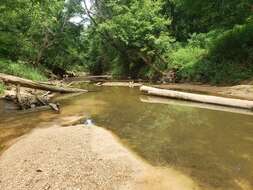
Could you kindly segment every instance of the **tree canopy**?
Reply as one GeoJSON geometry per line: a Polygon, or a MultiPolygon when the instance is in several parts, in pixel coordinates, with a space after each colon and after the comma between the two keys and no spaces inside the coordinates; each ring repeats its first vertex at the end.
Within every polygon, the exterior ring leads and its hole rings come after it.
{"type": "Polygon", "coordinates": [[[96,74],[111,73],[116,77],[146,78],[151,79],[172,78],[177,81],[230,82],[236,82],[251,77],[253,72],[253,37],[253,21],[252,17],[253,7],[251,0],[221,0],[217,1],[199,0],[66,0],[31,0],[2,0],[0,7],[1,14],[0,19],[0,58],[17,62],[21,61],[36,67],[41,66],[52,70],[60,68],[66,70],[76,68],[96,74]],[[76,17],[77,22],[72,22],[76,17]]]}

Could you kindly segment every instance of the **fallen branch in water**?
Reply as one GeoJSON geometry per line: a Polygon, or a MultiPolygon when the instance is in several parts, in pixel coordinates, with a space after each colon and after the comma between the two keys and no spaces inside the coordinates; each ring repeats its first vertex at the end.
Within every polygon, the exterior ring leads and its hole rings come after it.
{"type": "Polygon", "coordinates": [[[7,94],[5,98],[6,99],[12,101],[18,105],[21,110],[29,110],[27,109],[35,110],[41,107],[47,107],[57,112],[60,112],[60,108],[58,103],[53,103],[49,101],[49,93],[44,94],[40,92],[38,93],[32,92],[28,93],[28,91],[21,90],[21,89],[20,85],[16,85],[16,94],[7,94]]]}
{"type": "Polygon", "coordinates": [[[244,100],[228,98],[213,96],[208,95],[204,95],[189,93],[176,91],[170,90],[161,89],[147,86],[143,86],[139,89],[143,92],[145,92],[150,95],[160,96],[164,97],[177,99],[190,101],[204,103],[213,104],[217,105],[233,107],[238,108],[249,109],[253,111],[253,101],[244,100]]]}
{"type": "Polygon", "coordinates": [[[0,80],[7,84],[14,84],[16,87],[16,94],[9,95],[8,93],[5,98],[14,102],[19,105],[19,107],[23,110],[30,109],[34,109],[42,106],[44,107],[45,106],[49,107],[55,111],[60,112],[60,108],[58,103],[53,103],[49,101],[51,92],[68,93],[81,93],[88,92],[87,90],[65,87],[61,87],[33,81],[10,75],[8,75],[0,73],[0,80]],[[35,92],[30,92],[30,90],[25,93],[24,94],[23,90],[21,94],[21,87],[25,87],[33,89],[37,89],[47,91],[47,92],[43,94],[35,92]]]}
{"type": "Polygon", "coordinates": [[[0,80],[4,81],[3,82],[8,84],[8,83],[22,86],[23,87],[31,88],[34,89],[38,89],[47,91],[63,93],[67,93],[88,92],[87,90],[74,88],[64,87],[60,87],[49,85],[42,83],[38,82],[34,82],[34,81],[18,77],[10,75],[8,75],[0,73],[0,80]]]}

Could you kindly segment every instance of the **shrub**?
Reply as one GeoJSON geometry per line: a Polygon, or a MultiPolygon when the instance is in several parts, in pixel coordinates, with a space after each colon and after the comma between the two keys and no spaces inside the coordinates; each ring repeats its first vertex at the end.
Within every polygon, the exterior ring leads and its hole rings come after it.
{"type": "Polygon", "coordinates": [[[180,80],[198,80],[197,71],[195,67],[196,64],[206,55],[207,51],[207,50],[198,47],[188,46],[187,47],[181,48],[176,51],[171,53],[169,63],[170,63],[169,67],[177,70],[177,78],[180,80]]]}
{"type": "Polygon", "coordinates": [[[236,26],[232,29],[224,32],[214,41],[210,49],[208,56],[204,58],[197,64],[195,69],[202,73],[202,78],[200,80],[215,83],[237,83],[243,80],[251,78],[253,75],[253,22],[240,26],[236,26]]]}
{"type": "Polygon", "coordinates": [[[225,31],[218,30],[203,34],[193,34],[186,46],[181,45],[174,49],[169,55],[169,68],[177,68],[177,79],[185,81],[194,81],[209,82],[219,84],[237,83],[243,80],[251,78],[253,75],[253,22],[251,21],[244,25],[236,26],[232,29],[225,31]]]}
{"type": "Polygon", "coordinates": [[[223,33],[223,35],[216,40],[213,47],[211,48],[210,55],[215,57],[217,61],[229,60],[236,61],[237,61],[239,65],[242,61],[245,62],[252,62],[253,60],[253,37],[252,39],[253,33],[253,22],[243,25],[239,25],[234,27],[234,28],[223,33]]]}

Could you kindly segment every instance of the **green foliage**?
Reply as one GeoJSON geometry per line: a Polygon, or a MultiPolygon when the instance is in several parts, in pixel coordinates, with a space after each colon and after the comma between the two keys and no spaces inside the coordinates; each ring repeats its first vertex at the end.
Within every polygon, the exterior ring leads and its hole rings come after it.
{"type": "Polygon", "coordinates": [[[0,82],[0,95],[4,93],[4,88],[5,90],[4,84],[0,82]]]}
{"type": "Polygon", "coordinates": [[[251,2],[248,0],[234,0],[230,1],[226,0],[216,2],[204,0],[175,0],[167,1],[161,0],[157,1],[145,0],[138,1],[134,0],[122,1],[103,0],[94,5],[94,10],[99,16],[95,16],[91,18],[92,23],[85,32],[88,33],[86,40],[88,47],[86,56],[86,60],[89,70],[94,73],[102,73],[110,71],[114,76],[123,76],[156,78],[160,76],[159,70],[166,72],[172,70],[176,71],[178,81],[198,81],[219,83],[224,82],[236,82],[251,76],[250,69],[245,71],[245,63],[249,69],[252,64],[252,45],[250,36],[252,36],[251,28],[248,23],[252,22],[251,12],[252,12],[251,2]]]}
{"type": "Polygon", "coordinates": [[[219,28],[224,28],[228,29],[232,28],[236,24],[243,24],[248,17],[252,14],[252,0],[221,0],[217,1],[203,0],[171,0],[165,1],[164,10],[166,15],[173,19],[172,26],[173,24],[172,30],[177,39],[181,41],[186,41],[192,33],[206,33],[212,30],[215,30],[219,28]]]}
{"type": "Polygon", "coordinates": [[[52,69],[57,68],[70,69],[75,65],[82,65],[82,55],[81,50],[83,46],[79,38],[82,28],[80,25],[76,25],[70,22],[70,18],[77,14],[81,6],[78,1],[52,0],[37,1],[23,0],[1,0],[0,11],[1,11],[0,22],[1,27],[0,32],[0,58],[10,59],[15,62],[19,61],[23,61],[37,66],[42,65],[52,69]]]}
{"type": "Polygon", "coordinates": [[[17,76],[33,80],[38,81],[44,81],[47,79],[46,77],[41,70],[38,69],[33,67],[30,65],[23,62],[18,62],[18,63],[2,59],[0,59],[0,72],[17,76]]]}
{"type": "Polygon", "coordinates": [[[237,25],[232,29],[224,32],[222,36],[216,40],[214,47],[210,50],[212,55],[217,57],[218,61],[227,60],[229,60],[241,62],[241,61],[245,62],[252,63],[253,59],[253,37],[252,39],[253,33],[253,22],[243,25],[237,25]]]}
{"type": "Polygon", "coordinates": [[[106,61],[113,67],[113,73],[116,75],[123,75],[136,77],[141,69],[151,62],[159,67],[162,67],[159,63],[160,56],[161,58],[168,48],[169,43],[174,38],[171,38],[167,29],[170,24],[170,21],[165,19],[160,13],[161,7],[161,1],[144,0],[139,1],[121,2],[114,3],[116,1],[105,1],[108,3],[106,8],[109,9],[108,12],[112,12],[114,15],[103,20],[97,19],[96,24],[93,26],[97,32],[97,36],[93,37],[96,41],[101,37],[100,43],[94,42],[90,43],[91,47],[88,52],[88,57],[92,59],[95,66],[99,65],[103,65],[98,57],[103,56],[103,63],[106,61]],[[92,47],[96,44],[96,48],[92,47]],[[112,50],[108,50],[108,46],[112,50]]]}
{"type": "Polygon", "coordinates": [[[207,50],[196,47],[188,46],[184,48],[179,48],[177,51],[173,52],[170,56],[170,67],[175,68],[176,68],[178,76],[178,79],[186,81],[189,81],[199,79],[198,73],[196,73],[195,65],[207,54],[207,50]]]}
{"type": "Polygon", "coordinates": [[[86,68],[88,69],[90,73],[97,75],[104,73],[108,70],[109,64],[110,66],[109,62],[110,61],[106,62],[107,58],[107,54],[103,52],[108,51],[110,51],[105,46],[99,35],[96,31],[89,31],[89,29],[87,29],[87,31],[82,34],[82,41],[84,44],[88,44],[86,52],[86,56],[83,58],[86,60],[85,63],[86,68]]]}
{"type": "Polygon", "coordinates": [[[252,0],[222,0],[218,1],[198,0],[110,0],[90,1],[93,3],[89,11],[85,5],[85,0],[33,0],[1,0],[0,11],[0,55],[2,67],[1,71],[35,79],[35,76],[29,76],[27,72],[33,72],[33,68],[25,72],[25,68],[42,67],[53,71],[72,70],[87,70],[93,74],[111,73],[116,77],[148,78],[158,80],[167,72],[176,71],[177,81],[196,81],[220,83],[225,82],[235,82],[252,77],[253,44],[252,40],[253,32],[252,0]],[[78,16],[82,19],[82,23],[74,23],[70,21],[78,16]]]}
{"type": "Polygon", "coordinates": [[[215,83],[236,83],[243,80],[253,77],[253,38],[252,40],[253,32],[253,23],[248,23],[244,25],[236,26],[233,29],[225,31],[220,37],[215,40],[214,44],[210,50],[208,57],[203,60],[204,63],[206,62],[210,64],[204,64],[200,66],[202,70],[203,75],[202,80],[206,80],[215,83]]]}
{"type": "Polygon", "coordinates": [[[178,80],[189,81],[199,81],[213,83],[236,83],[249,78],[253,77],[253,38],[252,40],[253,32],[252,22],[244,25],[236,26],[232,29],[224,31],[212,31],[206,34],[193,35],[193,36],[185,47],[180,47],[171,53],[170,58],[170,66],[177,69],[177,74],[178,80]]]}

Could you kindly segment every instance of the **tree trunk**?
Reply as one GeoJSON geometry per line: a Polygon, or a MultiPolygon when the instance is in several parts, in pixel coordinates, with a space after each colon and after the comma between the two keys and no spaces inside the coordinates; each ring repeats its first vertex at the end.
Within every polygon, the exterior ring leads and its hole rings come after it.
{"type": "Polygon", "coordinates": [[[163,76],[167,75],[165,74],[167,73],[165,73],[158,68],[158,67],[151,63],[151,61],[149,60],[144,56],[140,53],[138,53],[139,57],[143,60],[145,64],[149,66],[155,71],[163,76]]]}
{"type": "Polygon", "coordinates": [[[228,98],[214,96],[206,95],[193,94],[193,93],[180,92],[171,90],[160,89],[146,86],[143,86],[139,89],[143,92],[145,92],[150,95],[160,96],[165,97],[183,100],[196,102],[212,104],[224,106],[226,106],[238,108],[249,109],[253,111],[253,101],[244,100],[228,98]]]}
{"type": "Polygon", "coordinates": [[[54,92],[67,93],[85,92],[89,92],[87,90],[81,89],[60,87],[43,84],[39,82],[35,82],[27,79],[25,79],[18,77],[10,75],[8,75],[0,73],[0,80],[1,80],[5,83],[9,83],[22,86],[25,87],[34,89],[38,89],[48,91],[54,92]]]}

